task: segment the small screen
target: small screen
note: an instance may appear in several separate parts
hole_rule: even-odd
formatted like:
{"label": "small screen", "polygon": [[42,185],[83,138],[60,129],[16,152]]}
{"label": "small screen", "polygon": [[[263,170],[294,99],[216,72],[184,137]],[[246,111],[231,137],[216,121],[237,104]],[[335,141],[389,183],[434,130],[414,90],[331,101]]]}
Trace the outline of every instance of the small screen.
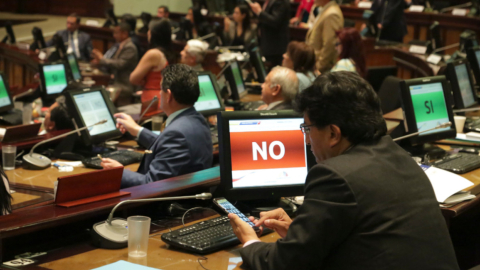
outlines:
{"label": "small screen", "polygon": [[81,74],[78,67],[78,64],[74,55],[70,54],[67,55],[70,68],[72,72],[73,78],[76,82],[77,81],[81,79]]}
{"label": "small screen", "polygon": [[239,67],[237,62],[233,61],[231,65],[231,68],[235,82],[236,87],[239,95],[245,91],[245,89],[242,77],[241,71]]}
{"label": "small screen", "polygon": [[471,89],[471,84],[468,73],[467,68],[465,64],[460,64],[462,65],[455,66],[455,70],[457,78],[458,84],[461,94],[463,102],[465,107],[469,107],[475,104],[475,100],[473,94],[472,87]]}
{"label": "small screen", "polygon": [[[409,87],[411,95],[418,132],[434,128],[439,125],[450,121],[447,109],[442,83],[434,83],[411,86]],[[445,131],[451,128],[447,127],[426,132],[419,134],[419,136]]]}
{"label": "small screen", "polygon": [[103,120],[107,120],[107,122],[101,125],[97,125],[88,129],[91,136],[109,132],[116,129],[115,122],[103,97],[100,91],[95,91],[91,92],[78,94],[73,97],[76,104],[83,120],[86,126],[92,125],[98,122]]}
{"label": "small screen", "polygon": [[474,53],[476,54],[477,63],[479,67],[480,70],[480,50],[478,50]]}
{"label": "small screen", "polygon": [[200,112],[203,111],[222,108],[214,87],[209,75],[199,75],[198,78],[200,91],[200,95],[197,101],[194,105],[195,109]]}
{"label": "small screen", "polygon": [[255,51],[255,55],[257,59],[259,67],[257,68],[261,69],[257,71],[257,73],[261,73],[262,75],[259,74],[259,76],[267,77],[266,76],[266,72],[261,55],[260,56],[260,52],[258,49]]}
{"label": "small screen", "polygon": [[62,64],[56,64],[52,65],[49,65],[43,66],[43,71],[46,89],[47,94],[56,94],[60,93],[64,90],[67,85],[66,75],[65,70],[65,66]]}
{"label": "small screen", "polygon": [[11,105],[9,94],[4,81],[3,82],[3,77],[4,76],[0,75],[0,107]]}
{"label": "small screen", "polygon": [[277,186],[304,185],[308,170],[306,156],[306,146],[304,136],[299,127],[304,122],[304,118],[277,118],[279,119],[237,120],[229,120],[231,156],[232,174],[232,188],[266,187]]}

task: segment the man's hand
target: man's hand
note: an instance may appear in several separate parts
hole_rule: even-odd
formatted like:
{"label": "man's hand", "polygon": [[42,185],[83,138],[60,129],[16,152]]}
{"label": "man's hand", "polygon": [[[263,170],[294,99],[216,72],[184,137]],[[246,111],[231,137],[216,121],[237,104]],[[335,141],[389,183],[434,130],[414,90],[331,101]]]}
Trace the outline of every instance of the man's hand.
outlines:
{"label": "man's hand", "polygon": [[136,138],[141,127],[134,121],[132,117],[124,113],[116,113],[118,114],[113,114],[116,119],[117,123],[116,125],[119,130],[123,133],[127,131],[133,136]]}
{"label": "man's hand", "polygon": [[236,215],[230,213],[228,216],[230,220],[231,225],[235,234],[241,242],[243,245],[247,242],[252,240],[256,240],[260,241],[260,240],[252,227],[245,222]]}
{"label": "man's hand", "polygon": [[275,230],[283,239],[286,235],[292,221],[290,218],[282,208],[279,208],[274,210],[266,212],[260,212],[260,219],[253,221],[256,226],[262,226],[262,225],[266,227]]}
{"label": "man's hand", "polygon": [[117,167],[122,167],[123,165],[117,161],[109,158],[102,158],[102,161],[100,165],[105,169],[109,169]]}
{"label": "man's hand", "polygon": [[262,8],[259,3],[251,3],[253,4],[249,4],[251,9],[252,9],[252,10],[257,16],[261,13],[262,9]]}
{"label": "man's hand", "polygon": [[92,51],[92,55],[94,58],[94,59],[98,61],[103,58],[103,54],[97,49],[93,49]]}

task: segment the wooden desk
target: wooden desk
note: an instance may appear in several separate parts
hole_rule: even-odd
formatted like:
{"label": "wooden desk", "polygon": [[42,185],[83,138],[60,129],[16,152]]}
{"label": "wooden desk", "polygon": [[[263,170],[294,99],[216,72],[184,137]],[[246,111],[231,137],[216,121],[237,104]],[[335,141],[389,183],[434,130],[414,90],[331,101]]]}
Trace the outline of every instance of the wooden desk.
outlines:
{"label": "wooden desk", "polygon": [[[39,267],[52,270],[61,269],[79,270],[96,268],[122,260],[154,268],[168,270],[180,270],[201,269],[197,260],[200,256],[184,252],[178,249],[170,248],[161,240],[161,236],[157,233],[152,233],[149,239],[147,257],[137,259],[128,257],[128,248],[116,250],[95,249],[85,252],[44,263],[39,263]],[[229,248],[210,254],[204,255],[209,259],[201,261],[202,265],[208,269],[222,270],[233,269],[241,269],[241,258],[238,250],[243,247],[240,245]],[[260,238],[265,242],[274,242],[281,237],[276,233],[273,233]],[[171,229],[177,229],[182,227],[180,225]],[[159,233],[168,232],[168,230],[164,230]],[[200,220],[188,224],[200,222]]]}

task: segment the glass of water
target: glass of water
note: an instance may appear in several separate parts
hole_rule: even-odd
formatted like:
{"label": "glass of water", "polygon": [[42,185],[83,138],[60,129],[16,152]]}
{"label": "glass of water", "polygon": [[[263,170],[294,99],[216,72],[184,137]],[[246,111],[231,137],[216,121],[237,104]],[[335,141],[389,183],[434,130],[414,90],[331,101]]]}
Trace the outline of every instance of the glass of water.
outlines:
{"label": "glass of water", "polygon": [[14,170],[15,168],[16,148],[16,146],[12,145],[3,145],[2,148],[2,161],[3,169],[6,170]]}
{"label": "glass of water", "polygon": [[161,131],[161,127],[163,122],[163,117],[158,115],[152,117],[152,131]]}

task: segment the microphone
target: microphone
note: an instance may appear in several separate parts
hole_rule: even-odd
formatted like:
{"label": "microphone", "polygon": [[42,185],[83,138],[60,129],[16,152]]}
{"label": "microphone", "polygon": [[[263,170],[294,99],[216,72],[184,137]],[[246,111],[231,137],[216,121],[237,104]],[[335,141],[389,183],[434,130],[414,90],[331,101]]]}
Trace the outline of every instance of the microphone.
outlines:
{"label": "microphone", "polygon": [[434,50],[431,54],[432,54],[442,51],[452,48],[460,46],[460,43],[456,43],[442,47],[439,48]]}
{"label": "microphone", "polygon": [[216,77],[217,80],[221,79],[220,78],[227,69],[227,68],[231,66],[232,62],[230,61],[229,60],[218,74]]}
{"label": "microphone", "polygon": [[475,107],[473,108],[457,109],[453,110],[453,113],[459,113],[468,112],[479,111],[480,109],[480,107]]}
{"label": "microphone", "polygon": [[142,113],[139,118],[137,122],[137,124],[140,124],[140,122],[143,117],[147,112],[152,105],[159,99],[157,98],[159,97],[155,96],[154,97],[146,108]]}
{"label": "microphone", "polygon": [[419,132],[412,133],[407,135],[403,136],[393,139],[394,142],[398,141],[415,136],[426,132],[442,128],[446,128],[451,126],[453,124],[450,122],[447,122],[440,124],[433,128],[429,129]]}
{"label": "microphone", "polygon": [[214,33],[211,33],[201,37],[198,37],[197,40],[202,40],[202,41],[215,36],[217,34],[213,32]]}
{"label": "microphone", "polygon": [[240,50],[244,50],[244,46],[243,45],[239,45],[237,46],[217,46],[213,49],[216,51],[218,51],[222,49],[231,49]]}
{"label": "microphone", "polygon": [[25,96],[27,96],[33,93],[34,91],[35,90],[31,88],[26,91],[22,93],[16,95],[12,97],[13,102],[17,101],[16,100],[16,99],[21,98]]}
{"label": "microphone", "polygon": [[128,244],[128,237],[127,220],[120,218],[113,219],[113,214],[118,207],[125,204],[135,203],[150,202],[172,200],[198,199],[205,200],[213,198],[211,193],[202,193],[200,194],[186,196],[168,197],[144,199],[126,200],[119,203],[112,209],[106,221],[102,221],[93,225],[92,236],[94,245],[103,248],[112,249],[125,248]]}
{"label": "microphone", "polygon": [[468,2],[466,3],[457,5],[444,8],[440,10],[440,13],[444,13],[445,12],[451,11],[456,8],[463,8],[472,6],[472,2]]}
{"label": "microphone", "polygon": [[46,140],[40,142],[33,146],[29,154],[23,155],[23,165],[25,169],[41,170],[50,167],[52,161],[47,157],[40,154],[34,153],[35,148],[41,145],[67,136],[89,128],[94,126],[103,124],[108,121],[105,119],[94,124],[62,134]]}

